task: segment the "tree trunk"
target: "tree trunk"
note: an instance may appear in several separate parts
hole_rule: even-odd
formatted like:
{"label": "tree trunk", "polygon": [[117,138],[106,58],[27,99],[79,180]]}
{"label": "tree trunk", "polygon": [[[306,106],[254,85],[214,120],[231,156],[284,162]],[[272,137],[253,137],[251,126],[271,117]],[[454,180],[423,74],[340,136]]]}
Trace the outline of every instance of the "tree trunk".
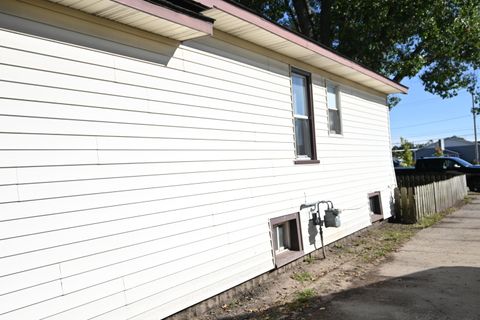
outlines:
{"label": "tree trunk", "polygon": [[291,27],[294,31],[299,32],[300,32],[298,23],[298,19],[293,9],[290,5],[290,4],[289,0],[284,0],[284,4],[287,12],[290,17],[291,17],[290,22],[291,20]]}
{"label": "tree trunk", "polygon": [[320,17],[319,26],[319,30],[315,30],[316,35],[315,39],[324,45],[329,46],[327,47],[332,47],[333,37],[332,16],[331,18],[332,12],[332,8],[333,0],[322,0],[320,5],[321,5]]}
{"label": "tree trunk", "polygon": [[296,0],[292,1],[295,11],[297,19],[297,24],[300,32],[308,37],[313,38],[313,26],[311,18],[310,10],[309,5],[306,0]]}

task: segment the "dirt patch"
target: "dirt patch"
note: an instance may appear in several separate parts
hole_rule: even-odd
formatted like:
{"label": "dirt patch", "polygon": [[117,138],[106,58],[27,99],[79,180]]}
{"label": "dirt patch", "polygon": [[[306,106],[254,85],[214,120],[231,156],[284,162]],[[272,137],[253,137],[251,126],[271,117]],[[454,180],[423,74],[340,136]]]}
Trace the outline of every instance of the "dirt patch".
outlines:
{"label": "dirt patch", "polygon": [[196,318],[201,320],[228,319],[232,320],[247,319],[297,319],[308,318],[315,311],[321,310],[333,295],[342,291],[370,283],[374,277],[377,266],[388,259],[391,252],[396,251],[406,241],[419,230],[419,226],[397,224],[384,222],[374,226],[365,232],[340,241],[327,248],[327,259],[323,258],[320,251],[314,256],[306,256],[303,262],[279,275],[274,279],[263,284],[222,306],[211,310],[207,313]]}

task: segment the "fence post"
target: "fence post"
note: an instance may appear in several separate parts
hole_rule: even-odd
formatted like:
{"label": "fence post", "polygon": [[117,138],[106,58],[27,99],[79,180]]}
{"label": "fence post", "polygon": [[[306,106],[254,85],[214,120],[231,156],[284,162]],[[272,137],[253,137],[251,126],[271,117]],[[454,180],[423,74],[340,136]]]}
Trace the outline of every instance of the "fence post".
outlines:
{"label": "fence post", "polygon": [[401,222],[402,213],[401,208],[401,198],[400,191],[398,187],[397,186],[394,190],[395,212],[395,221]]}
{"label": "fence post", "polygon": [[404,221],[408,219],[408,213],[409,215],[408,208],[408,196],[407,189],[406,187],[402,187],[400,190],[401,194],[401,198],[402,216],[402,222],[406,222]]}
{"label": "fence post", "polygon": [[409,212],[409,222],[411,223],[415,223],[416,221],[415,199],[414,194],[414,187],[409,187],[407,190],[408,195],[408,199],[409,207],[408,206]]}

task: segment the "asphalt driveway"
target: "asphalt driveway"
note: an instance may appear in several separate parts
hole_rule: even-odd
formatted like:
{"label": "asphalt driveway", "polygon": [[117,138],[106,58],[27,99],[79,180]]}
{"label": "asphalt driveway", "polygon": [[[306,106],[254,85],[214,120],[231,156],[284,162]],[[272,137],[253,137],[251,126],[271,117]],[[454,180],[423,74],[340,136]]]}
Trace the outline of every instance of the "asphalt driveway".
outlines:
{"label": "asphalt driveway", "polygon": [[337,320],[360,319],[376,320],[382,319],[395,320],[400,319],[405,320],[422,319],[443,320],[480,319],[480,195],[471,195],[473,201],[445,218],[436,225],[421,231],[396,253],[391,261],[382,265],[373,273],[370,284],[338,294],[322,308],[310,315],[312,319],[333,319]]}

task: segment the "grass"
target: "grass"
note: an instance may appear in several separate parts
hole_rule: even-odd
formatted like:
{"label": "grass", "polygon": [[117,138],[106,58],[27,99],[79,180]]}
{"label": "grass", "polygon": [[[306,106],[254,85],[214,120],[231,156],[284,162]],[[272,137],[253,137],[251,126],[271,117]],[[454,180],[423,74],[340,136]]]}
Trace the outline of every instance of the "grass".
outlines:
{"label": "grass", "polygon": [[236,306],[240,305],[240,301],[236,299],[234,300],[232,300],[228,305],[229,308],[232,308]]}
{"label": "grass", "polygon": [[445,216],[453,212],[454,210],[455,209],[451,208],[439,213],[435,213],[431,215],[424,217],[414,225],[416,227],[420,229],[424,229],[429,227],[437,223],[442,220]]}
{"label": "grass", "polygon": [[294,273],[291,277],[292,279],[302,283],[307,282],[314,281],[315,279],[315,277],[311,274],[308,272],[304,271],[302,272]]}
{"label": "grass", "polygon": [[291,302],[286,305],[287,309],[291,311],[297,311],[301,310],[306,307],[308,307],[309,303],[317,294],[316,290],[312,288],[307,288],[303,290],[295,292],[295,298]]}
{"label": "grass", "polygon": [[397,228],[389,230],[371,230],[372,233],[380,232],[379,240],[374,243],[363,245],[361,255],[365,262],[373,262],[381,258],[398,249],[401,245],[407,241],[420,229],[428,228],[442,220],[445,216],[453,212],[455,210],[452,208],[439,213],[432,214],[423,218],[414,225],[401,225]]}
{"label": "grass", "polygon": [[306,288],[308,289],[305,289],[296,293],[295,302],[296,302],[300,304],[304,304],[311,300],[312,298],[316,296],[317,293],[316,293],[315,289],[310,288]]}
{"label": "grass", "polygon": [[417,226],[415,227],[422,229],[427,228],[435,224],[441,220],[445,215],[445,214],[440,213],[436,213],[429,216],[424,217],[413,226]]}
{"label": "grass", "polygon": [[[337,252],[342,253],[350,254],[355,253],[355,250],[348,246],[347,246],[343,243],[335,243],[334,242],[333,247]],[[352,246],[357,246],[361,243],[357,242]]]}
{"label": "grass", "polygon": [[315,262],[315,258],[311,255],[310,254],[307,256],[305,256],[304,260],[307,264],[311,264]]}
{"label": "grass", "polygon": [[472,202],[472,198],[471,197],[467,195],[467,196],[464,197],[464,203],[467,204],[471,203]]}
{"label": "grass", "polygon": [[332,246],[336,249],[344,249],[345,247],[345,245],[341,243],[336,243]]}
{"label": "grass", "polygon": [[369,240],[377,239],[375,242],[367,244],[363,243],[362,249],[360,253],[361,256],[365,262],[370,263],[375,261],[386,256],[400,247],[400,246],[414,235],[416,231],[415,228],[409,225],[403,225],[391,230],[375,230],[371,231],[373,235]]}
{"label": "grass", "polygon": [[407,226],[402,230],[390,230],[386,231],[383,235],[382,240],[393,243],[402,243],[407,240],[411,238],[412,235],[413,237],[414,231],[415,230],[413,230]]}
{"label": "grass", "polygon": [[[385,227],[369,230],[358,238],[346,245],[345,243],[337,243],[333,244],[333,248],[337,250],[338,254],[343,253],[353,254],[354,255],[361,258],[365,263],[371,263],[386,256],[390,253],[397,250],[400,246],[412,237],[421,227],[414,225],[390,224],[383,226]],[[427,222],[421,225],[426,226]]]}

